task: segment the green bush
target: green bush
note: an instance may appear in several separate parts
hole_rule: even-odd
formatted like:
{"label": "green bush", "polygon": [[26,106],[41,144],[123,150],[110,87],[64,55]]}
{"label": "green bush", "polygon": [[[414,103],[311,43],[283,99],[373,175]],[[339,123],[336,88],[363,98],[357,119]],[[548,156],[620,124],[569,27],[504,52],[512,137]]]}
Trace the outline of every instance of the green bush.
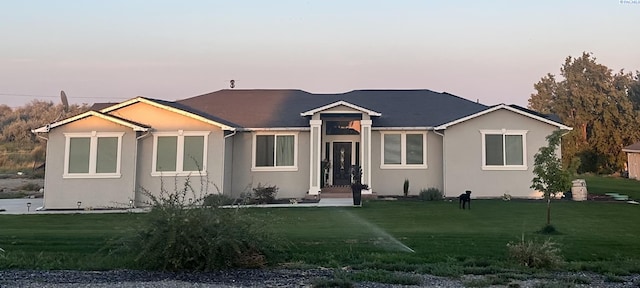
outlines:
{"label": "green bush", "polygon": [[274,185],[272,186],[263,186],[263,185],[259,183],[257,187],[253,189],[255,198],[258,203],[263,204],[269,203],[274,201],[278,190],[278,187]]}
{"label": "green bush", "polygon": [[403,185],[403,191],[404,197],[407,197],[408,196],[409,188],[409,184],[410,184],[408,179],[405,179]]}
{"label": "green bush", "polygon": [[439,200],[443,199],[443,195],[441,191],[437,188],[432,187],[427,189],[422,189],[419,194],[419,198],[424,201],[430,201]]}
{"label": "green bush", "polygon": [[548,239],[541,243],[530,240],[526,241],[525,240],[523,235],[521,241],[517,243],[508,243],[507,245],[509,258],[516,263],[531,268],[538,268],[551,269],[559,267],[564,262],[561,255],[561,251],[556,243]]}
{"label": "green bush", "polygon": [[136,229],[137,233],[123,239],[124,249],[136,255],[135,261],[141,268],[176,271],[184,270],[207,271],[225,268],[258,268],[266,265],[268,255],[276,250],[276,241],[271,233],[267,232],[263,223],[247,214],[241,209],[224,209],[217,205],[203,206],[206,198],[209,202],[223,198],[217,197],[203,197],[195,194],[187,178],[182,189],[178,191],[168,192],[162,187],[159,197],[143,189],[143,193],[149,198],[152,209]]}

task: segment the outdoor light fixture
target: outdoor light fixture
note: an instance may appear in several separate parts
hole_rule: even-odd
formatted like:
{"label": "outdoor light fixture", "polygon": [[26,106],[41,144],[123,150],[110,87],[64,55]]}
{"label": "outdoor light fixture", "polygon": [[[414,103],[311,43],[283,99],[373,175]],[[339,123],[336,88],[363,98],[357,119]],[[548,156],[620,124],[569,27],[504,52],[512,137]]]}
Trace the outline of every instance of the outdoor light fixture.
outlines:
{"label": "outdoor light fixture", "polygon": [[30,210],[31,202],[27,202],[26,205],[27,205],[28,213]]}
{"label": "outdoor light fixture", "polygon": [[77,204],[78,209],[80,209],[80,207],[82,203],[81,201],[78,201]]}
{"label": "outdoor light fixture", "polygon": [[189,200],[189,204],[192,204],[193,199],[191,198],[187,199]]}
{"label": "outdoor light fixture", "polygon": [[134,201],[132,200],[129,201],[130,207],[131,208],[133,208],[133,205]]}

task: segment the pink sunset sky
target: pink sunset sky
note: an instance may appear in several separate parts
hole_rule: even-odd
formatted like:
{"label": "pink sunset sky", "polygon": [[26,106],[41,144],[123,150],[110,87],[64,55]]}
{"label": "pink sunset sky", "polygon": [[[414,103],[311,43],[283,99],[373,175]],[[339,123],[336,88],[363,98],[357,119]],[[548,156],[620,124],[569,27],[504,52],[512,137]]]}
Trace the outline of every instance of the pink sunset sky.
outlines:
{"label": "pink sunset sky", "polygon": [[640,37],[637,37],[640,18],[640,1],[601,0],[597,1],[261,1],[157,1],[132,0],[120,1],[24,0],[0,2],[0,102],[15,108],[35,99],[58,102],[59,90],[64,90],[72,103],[116,102],[139,96],[168,100],[176,100],[227,88],[233,78],[237,89],[300,89],[317,93],[337,93],[360,89],[428,89],[440,92],[444,91],[488,105],[503,103],[526,106],[534,85],[546,73],[558,74],[566,56],[579,57],[583,51],[593,52],[598,62],[614,70],[640,71]]}

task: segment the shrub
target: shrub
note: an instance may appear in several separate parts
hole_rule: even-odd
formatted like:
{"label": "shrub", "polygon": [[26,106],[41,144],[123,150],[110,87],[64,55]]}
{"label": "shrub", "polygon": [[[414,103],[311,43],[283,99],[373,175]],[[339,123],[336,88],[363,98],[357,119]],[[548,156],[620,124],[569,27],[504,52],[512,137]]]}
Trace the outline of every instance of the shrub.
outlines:
{"label": "shrub", "polygon": [[519,243],[508,243],[507,245],[509,258],[515,262],[526,267],[552,269],[560,266],[563,262],[560,249],[558,248],[556,243],[548,239],[541,243],[530,240],[526,241],[525,240],[523,235]]}
{"label": "shrub", "polygon": [[441,191],[437,188],[432,187],[427,189],[422,189],[419,194],[419,198],[424,201],[431,201],[444,199]]}
{"label": "shrub", "polygon": [[403,185],[403,192],[405,197],[409,196],[408,195],[409,189],[409,180],[407,179],[405,179]]}
{"label": "shrub", "polygon": [[278,187],[274,185],[275,186],[263,186],[263,185],[259,183],[257,187],[253,188],[254,194],[255,197],[258,203],[264,204],[269,203],[274,201],[278,190]]}
{"label": "shrub", "polygon": [[205,199],[212,201],[222,198],[200,196],[196,194],[187,178],[182,189],[169,193],[162,187],[159,197],[143,189],[143,193],[150,199],[151,210],[141,222],[134,235],[125,237],[122,242],[126,251],[136,256],[135,260],[142,268],[177,271],[184,270],[206,271],[224,268],[254,268],[266,266],[268,253],[275,251],[277,241],[264,229],[265,225],[259,220],[244,213],[243,209],[223,209],[216,205],[204,206]]}
{"label": "shrub", "polygon": [[33,183],[26,183],[17,188],[18,191],[39,191],[41,187],[37,184]]}

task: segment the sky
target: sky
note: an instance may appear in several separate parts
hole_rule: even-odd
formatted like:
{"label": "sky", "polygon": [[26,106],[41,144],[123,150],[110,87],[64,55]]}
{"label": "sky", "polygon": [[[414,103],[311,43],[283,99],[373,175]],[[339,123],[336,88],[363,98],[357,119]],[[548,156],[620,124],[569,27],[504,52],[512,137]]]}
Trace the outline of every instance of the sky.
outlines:
{"label": "sky", "polygon": [[235,89],[300,89],[315,93],[341,93],[359,89],[426,89],[453,94],[488,105],[503,103],[525,106],[534,90],[532,86],[548,73],[558,75],[566,56],[580,57],[583,52],[592,52],[598,62],[613,70],[640,71],[640,37],[637,37],[640,18],[640,0],[556,1],[358,1],[354,0],[240,1],[55,0],[0,0],[0,104],[18,107],[35,99],[58,102],[60,90],[65,90],[70,103],[118,102],[138,96],[169,100],[178,100],[228,88],[230,80],[235,80]]}

